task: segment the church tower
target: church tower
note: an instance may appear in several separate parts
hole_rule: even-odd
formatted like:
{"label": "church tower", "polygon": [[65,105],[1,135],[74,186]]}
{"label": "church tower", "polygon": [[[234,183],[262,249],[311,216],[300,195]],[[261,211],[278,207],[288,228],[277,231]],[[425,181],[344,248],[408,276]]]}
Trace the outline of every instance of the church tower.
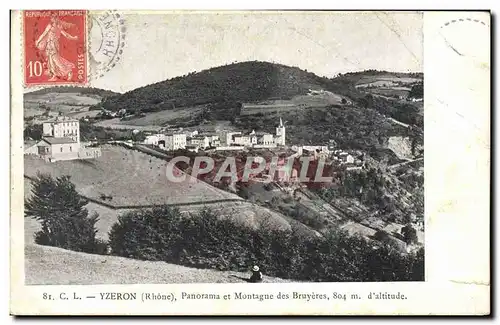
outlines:
{"label": "church tower", "polygon": [[280,118],[280,123],[278,127],[276,127],[276,139],[275,143],[278,145],[285,146],[285,127],[283,124],[281,117]]}

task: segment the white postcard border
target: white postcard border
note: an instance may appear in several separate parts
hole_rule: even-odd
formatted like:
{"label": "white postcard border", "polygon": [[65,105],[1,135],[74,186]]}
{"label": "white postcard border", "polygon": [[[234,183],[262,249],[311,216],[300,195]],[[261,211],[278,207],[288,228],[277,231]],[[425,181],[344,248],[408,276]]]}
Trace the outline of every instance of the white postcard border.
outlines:
{"label": "white postcard border", "polygon": [[[109,314],[222,315],[254,314],[265,315],[305,315],[343,315],[358,314],[373,315],[486,314],[490,312],[489,231],[490,97],[489,49],[476,49],[488,52],[486,66],[477,67],[476,63],[449,50],[438,31],[443,24],[454,19],[472,17],[490,24],[490,13],[472,12],[424,12],[425,143],[426,283],[299,283],[277,284],[197,284],[145,285],[47,286],[24,286],[23,182],[22,115],[22,94],[21,51],[16,45],[20,44],[20,15],[12,14],[11,83],[12,87],[11,118],[11,313],[20,315],[58,314],[105,315]],[[172,293],[179,299],[182,291],[228,294],[241,291],[276,295],[280,292],[326,293],[341,292],[348,294],[355,293],[366,296],[371,292],[400,292],[409,298],[404,300],[323,301],[279,300],[266,301],[230,300],[179,300],[174,304],[163,301],[156,302],[84,300],[53,301],[42,298],[44,293],[60,296],[60,293],[81,296],[112,292],[136,292],[139,297],[144,292]],[[479,82],[471,93],[467,87],[471,86],[463,77],[473,75]],[[472,42],[477,35],[465,33],[460,36],[467,42]],[[473,127],[457,123],[470,120],[474,121]],[[475,102],[474,111],[467,106]]]}

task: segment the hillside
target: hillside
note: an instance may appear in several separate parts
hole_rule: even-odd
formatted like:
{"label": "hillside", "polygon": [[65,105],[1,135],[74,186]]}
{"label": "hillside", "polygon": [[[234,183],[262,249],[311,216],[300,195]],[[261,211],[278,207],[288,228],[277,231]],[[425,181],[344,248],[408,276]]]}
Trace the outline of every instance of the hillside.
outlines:
{"label": "hillside", "polygon": [[321,77],[300,68],[273,63],[256,61],[250,61],[221,66],[189,74],[138,88],[121,95],[106,99],[102,104],[104,108],[116,111],[123,108],[127,108],[131,111],[142,111],[146,112],[168,110],[177,107],[188,107],[210,103],[237,102],[254,102],[271,99],[290,99],[295,96],[308,94],[310,90],[325,90],[355,99],[364,94],[355,88],[360,83],[368,83],[383,80],[392,80],[400,84],[417,82],[423,78],[422,74],[414,73],[415,74],[397,73],[371,70],[341,75],[332,79]]}
{"label": "hillside", "polygon": [[97,95],[101,97],[107,97],[116,95],[120,94],[109,90],[102,89],[98,88],[88,87],[68,86],[63,87],[51,87],[38,90],[30,92],[24,94],[25,99],[30,99],[36,96],[43,95],[51,93],[76,93],[86,95]]}
{"label": "hillside", "polygon": [[[55,177],[69,174],[79,193],[92,200],[87,207],[90,212],[98,212],[101,217],[97,225],[99,230],[98,236],[105,239],[109,230],[120,214],[132,209],[147,207],[166,204],[178,207],[182,213],[195,214],[205,208],[213,209],[221,216],[227,216],[241,224],[256,228],[267,226],[275,228],[290,229],[293,225],[297,225],[305,235],[316,235],[310,229],[275,211],[244,200],[236,194],[227,192],[198,180],[177,183],[171,182],[166,178],[166,161],[134,150],[130,150],[117,146],[106,145],[102,147],[102,157],[90,161],[78,160],[47,163],[41,159],[25,156],[24,162],[25,176],[34,177],[37,172],[48,173]],[[30,195],[29,183],[25,183],[26,197]],[[105,200],[102,195],[108,196]]]}
{"label": "hillside", "polygon": [[231,102],[252,102],[270,99],[289,99],[294,96],[305,95],[311,90],[330,89],[331,80],[297,68],[268,62],[251,61],[222,66],[205,70],[142,87],[113,98],[109,98],[103,103],[103,107],[112,110],[116,110],[125,107],[131,110],[154,111],[169,109],[176,107],[186,107],[210,103]]}
{"label": "hillside", "polygon": [[[252,61],[227,65],[209,69],[145,86],[117,96],[106,98],[96,106],[115,111],[125,108],[133,112],[148,113],[146,117],[138,117],[125,121],[113,121],[116,125],[139,126],[144,127],[148,123],[170,127],[194,127],[217,123],[219,121],[230,121],[233,126],[266,131],[272,131],[278,115],[295,124],[289,135],[295,134],[298,142],[309,143],[309,136],[312,130],[324,129],[315,140],[322,141],[330,139],[358,139],[356,147],[368,148],[363,144],[368,142],[372,146],[386,141],[391,136],[407,136],[406,130],[393,121],[387,121],[389,117],[406,124],[414,124],[421,128],[423,124],[421,113],[421,103],[414,103],[405,99],[391,97],[387,94],[410,94],[412,85],[422,82],[423,75],[417,73],[407,74],[371,70],[341,75],[331,79],[319,76],[298,68],[273,63]],[[191,112],[189,116],[177,114],[180,108]],[[306,139],[301,139],[302,135],[306,135]],[[154,114],[154,119],[147,117]]]}
{"label": "hillside", "polygon": [[[25,284],[30,285],[85,285],[108,284],[158,284],[181,283],[243,283],[250,277],[250,272],[219,271],[208,269],[198,269],[162,262],[142,261],[120,257],[88,254],[70,251],[54,247],[43,246],[34,244],[27,244],[25,250]],[[263,282],[273,283],[278,282],[291,282],[283,279],[264,276]]]}
{"label": "hillside", "polygon": [[103,98],[117,95],[117,93],[107,90],[88,87],[51,87],[23,94],[24,110],[24,117],[25,121],[34,124],[38,124],[52,117],[58,116],[59,114],[78,119],[86,116],[91,117],[96,115],[98,111],[89,111],[89,108],[101,102]]}

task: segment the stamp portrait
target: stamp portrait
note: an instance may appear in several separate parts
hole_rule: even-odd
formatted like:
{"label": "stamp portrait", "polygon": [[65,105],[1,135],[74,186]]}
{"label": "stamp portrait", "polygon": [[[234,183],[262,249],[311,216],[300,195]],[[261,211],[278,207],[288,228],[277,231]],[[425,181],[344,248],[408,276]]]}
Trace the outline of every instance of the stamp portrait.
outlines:
{"label": "stamp portrait", "polygon": [[58,85],[62,84],[85,85],[88,80],[87,49],[87,12],[83,10],[30,10],[23,13],[24,32],[24,77],[26,86],[39,85]]}

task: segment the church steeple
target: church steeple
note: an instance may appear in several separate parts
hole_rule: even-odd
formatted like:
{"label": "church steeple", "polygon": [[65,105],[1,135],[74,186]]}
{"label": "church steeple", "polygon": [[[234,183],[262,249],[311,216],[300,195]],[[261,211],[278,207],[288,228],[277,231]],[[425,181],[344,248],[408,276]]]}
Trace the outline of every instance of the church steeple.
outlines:
{"label": "church steeple", "polygon": [[276,127],[276,138],[275,143],[282,146],[285,146],[285,128],[281,116],[280,118],[280,122],[278,127]]}

